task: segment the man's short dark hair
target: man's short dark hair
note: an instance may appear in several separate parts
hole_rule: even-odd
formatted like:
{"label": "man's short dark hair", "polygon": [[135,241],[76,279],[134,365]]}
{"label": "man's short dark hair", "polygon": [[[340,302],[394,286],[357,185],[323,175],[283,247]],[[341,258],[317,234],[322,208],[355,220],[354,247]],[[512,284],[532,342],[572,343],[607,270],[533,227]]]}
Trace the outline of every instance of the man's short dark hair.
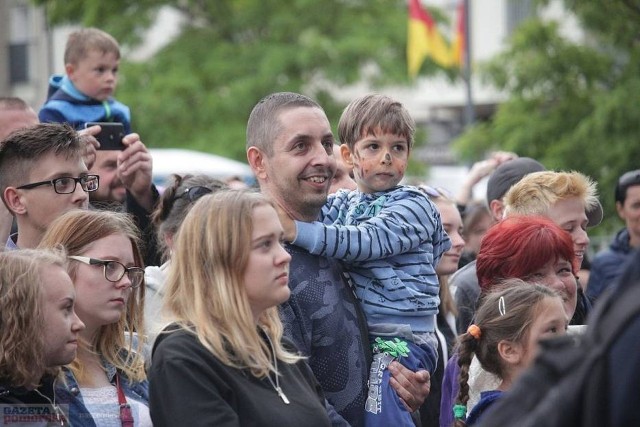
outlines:
{"label": "man's short dark hair", "polygon": [[615,190],[615,201],[624,204],[627,194],[627,189],[632,186],[640,185],[640,169],[631,171],[625,173],[618,179]]}
{"label": "man's short dark hair", "polygon": [[279,114],[283,111],[299,107],[305,107],[323,109],[317,102],[306,96],[297,93],[287,92],[279,92],[268,95],[260,100],[254,107],[248,119],[246,135],[246,148],[255,146],[269,156],[273,154],[273,144],[280,131],[280,122],[278,118]]}

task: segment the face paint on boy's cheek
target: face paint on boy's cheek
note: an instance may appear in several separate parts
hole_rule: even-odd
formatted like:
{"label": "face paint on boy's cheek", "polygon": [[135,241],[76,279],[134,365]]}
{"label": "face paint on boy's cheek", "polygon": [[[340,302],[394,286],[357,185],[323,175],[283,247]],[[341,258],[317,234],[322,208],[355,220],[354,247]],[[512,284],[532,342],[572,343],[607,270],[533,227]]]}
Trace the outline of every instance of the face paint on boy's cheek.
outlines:
{"label": "face paint on boy's cheek", "polygon": [[364,167],[360,164],[360,160],[358,156],[354,155],[353,157],[352,155],[352,162],[353,168],[354,178],[358,178],[362,179],[365,175],[364,175],[366,171],[365,171]]}
{"label": "face paint on boy's cheek", "polygon": [[354,158],[353,161],[352,165],[353,169],[352,170],[354,174],[354,178],[361,177],[362,177],[362,169],[358,160]]}

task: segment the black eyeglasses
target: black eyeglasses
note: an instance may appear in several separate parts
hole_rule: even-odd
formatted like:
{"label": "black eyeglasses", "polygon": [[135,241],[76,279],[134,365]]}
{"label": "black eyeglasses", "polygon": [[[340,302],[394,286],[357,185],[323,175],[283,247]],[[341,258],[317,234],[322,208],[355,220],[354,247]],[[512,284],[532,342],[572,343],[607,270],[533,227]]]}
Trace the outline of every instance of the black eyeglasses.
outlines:
{"label": "black eyeglasses", "polygon": [[194,202],[203,196],[209,194],[214,191],[210,188],[202,186],[195,186],[186,189],[181,193],[177,195],[174,199],[175,200],[182,198],[187,198],[190,202]]}
{"label": "black eyeglasses", "polygon": [[81,262],[88,265],[102,265],[105,279],[111,282],[116,283],[122,279],[126,273],[131,284],[130,287],[133,289],[138,288],[143,282],[145,273],[144,269],[137,267],[127,267],[118,261],[110,260],[102,260],[88,257],[78,256],[69,256],[68,258]]}
{"label": "black eyeglasses", "polygon": [[74,192],[79,182],[84,192],[95,192],[99,187],[99,175],[85,175],[80,177],[62,177],[50,180],[27,184],[17,187],[17,189],[30,189],[45,185],[52,185],[56,194],[69,194]]}

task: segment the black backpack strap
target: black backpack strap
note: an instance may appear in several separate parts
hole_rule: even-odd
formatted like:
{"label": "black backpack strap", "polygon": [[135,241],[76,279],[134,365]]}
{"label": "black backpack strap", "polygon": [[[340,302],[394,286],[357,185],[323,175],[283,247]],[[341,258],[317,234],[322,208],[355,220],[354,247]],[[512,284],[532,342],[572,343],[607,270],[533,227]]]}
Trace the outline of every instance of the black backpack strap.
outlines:
{"label": "black backpack strap", "polygon": [[[608,351],[630,323],[640,315],[640,286],[631,286],[617,293],[610,291],[595,306],[584,335],[575,337],[576,346],[572,351],[571,358],[575,364],[571,366],[564,365],[562,368],[576,370],[562,382],[560,387],[554,387],[551,394],[544,399],[546,403],[536,409],[541,417],[547,411],[555,411],[553,415],[549,414],[548,420],[555,420],[547,424],[537,424],[558,427],[563,426],[598,427],[607,425],[608,409],[607,399],[608,379]],[[555,399],[562,404],[553,403]],[[554,400],[553,393],[558,393]]]}
{"label": "black backpack strap", "polygon": [[591,384],[584,389],[584,399],[582,407],[584,426],[597,426],[606,425],[609,411],[607,396],[608,392],[608,353],[620,336],[634,320],[640,316],[640,283],[624,284],[625,288],[619,292],[608,291],[596,306],[596,310],[590,319],[590,325],[587,331],[589,342],[594,345],[588,349],[597,364],[598,372],[593,372]]}
{"label": "black backpack strap", "polygon": [[608,291],[598,303],[596,303],[592,315],[589,319],[589,325],[585,334],[592,334],[595,341],[602,342],[607,346],[611,344],[619,335],[623,331],[624,327],[640,313],[640,283],[629,284],[622,292],[616,292]]}

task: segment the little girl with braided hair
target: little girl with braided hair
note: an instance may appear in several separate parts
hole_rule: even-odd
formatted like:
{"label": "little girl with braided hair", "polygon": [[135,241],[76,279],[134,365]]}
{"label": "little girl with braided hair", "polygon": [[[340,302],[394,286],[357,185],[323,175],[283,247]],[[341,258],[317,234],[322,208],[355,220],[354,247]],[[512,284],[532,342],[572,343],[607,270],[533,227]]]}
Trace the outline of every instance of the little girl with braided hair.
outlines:
{"label": "little girl with braided hair", "polygon": [[[565,334],[569,319],[563,307],[563,301],[560,295],[548,287],[535,284],[525,284],[521,279],[510,279],[484,297],[476,314],[474,323],[459,337],[458,350],[460,371],[459,380],[459,391],[454,408],[455,427],[470,426],[476,424],[483,413],[501,394],[509,389],[515,380],[532,362],[536,354],[539,340]],[[482,391],[480,401],[472,408],[466,407],[469,396],[469,369],[474,356],[477,358],[482,368],[500,378],[501,382],[497,390]]]}

